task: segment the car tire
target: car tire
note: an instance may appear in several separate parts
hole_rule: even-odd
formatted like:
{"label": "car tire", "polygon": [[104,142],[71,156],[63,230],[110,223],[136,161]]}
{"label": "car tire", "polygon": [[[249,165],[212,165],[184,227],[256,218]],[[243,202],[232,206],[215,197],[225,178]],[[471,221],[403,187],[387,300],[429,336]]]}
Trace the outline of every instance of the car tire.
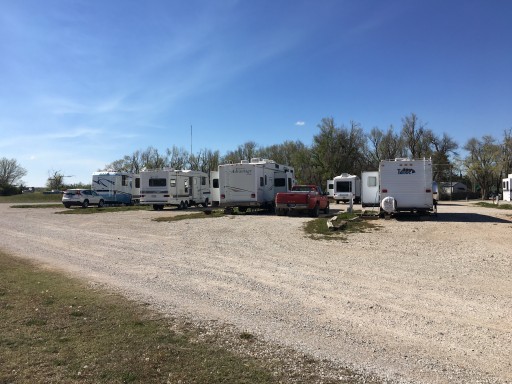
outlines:
{"label": "car tire", "polygon": [[98,204],[99,209],[100,208],[104,207],[104,201],[105,200],[101,199]]}
{"label": "car tire", "polygon": [[69,208],[72,206],[69,204],[64,204],[65,208]]}
{"label": "car tire", "polygon": [[319,215],[319,205],[317,205],[319,204],[315,205],[315,207],[310,210],[310,216],[313,217],[318,217]]}
{"label": "car tire", "polygon": [[324,213],[327,214],[329,214],[330,209],[330,205],[328,202],[325,209],[324,208]]}
{"label": "car tire", "polygon": [[89,206],[89,202],[87,199],[83,201],[82,206],[83,208],[87,208]]}

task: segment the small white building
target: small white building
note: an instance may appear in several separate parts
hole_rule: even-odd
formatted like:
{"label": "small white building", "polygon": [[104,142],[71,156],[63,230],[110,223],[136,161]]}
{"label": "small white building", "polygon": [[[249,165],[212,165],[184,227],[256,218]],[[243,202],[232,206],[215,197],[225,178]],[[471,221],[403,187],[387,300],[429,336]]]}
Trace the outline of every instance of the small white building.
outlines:
{"label": "small white building", "polygon": [[508,177],[502,180],[503,198],[503,200],[508,201],[512,201],[511,197],[512,181],[512,174],[509,174]]}
{"label": "small white building", "polygon": [[439,184],[442,194],[446,195],[451,196],[459,194],[465,194],[467,191],[467,187],[465,184],[458,182],[440,182]]}

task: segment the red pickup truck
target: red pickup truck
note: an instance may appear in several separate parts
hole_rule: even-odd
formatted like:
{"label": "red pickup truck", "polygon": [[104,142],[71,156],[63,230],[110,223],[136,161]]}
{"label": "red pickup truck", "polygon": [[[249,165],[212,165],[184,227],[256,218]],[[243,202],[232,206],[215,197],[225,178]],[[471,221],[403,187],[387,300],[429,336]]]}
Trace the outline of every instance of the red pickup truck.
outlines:
{"label": "red pickup truck", "polygon": [[329,200],[327,195],[323,193],[320,187],[315,185],[295,185],[290,192],[281,192],[276,194],[275,201],[276,215],[287,215],[291,210],[300,211],[307,211],[311,217],[318,217],[320,209],[327,214],[329,211]]}

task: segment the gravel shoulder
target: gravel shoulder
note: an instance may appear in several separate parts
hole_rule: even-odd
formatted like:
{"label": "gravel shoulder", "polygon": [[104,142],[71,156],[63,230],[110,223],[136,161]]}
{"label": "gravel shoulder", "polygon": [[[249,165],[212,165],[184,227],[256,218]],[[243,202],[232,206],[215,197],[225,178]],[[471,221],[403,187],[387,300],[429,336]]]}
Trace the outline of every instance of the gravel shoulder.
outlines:
{"label": "gravel shoulder", "polygon": [[16,209],[0,203],[0,247],[11,253],[121,291],[131,298],[151,304],[164,314],[185,316],[195,321],[225,324],[250,333],[269,343],[283,346],[384,381],[411,383],[512,383],[512,243],[512,212],[478,207],[466,202],[439,205],[437,218],[425,221],[391,219],[375,221],[379,229],[371,232],[350,234],[344,241],[313,240],[305,236],[302,227],[309,218],[266,216],[230,216],[162,223],[151,218],[184,213],[171,210],[161,212],[137,211],[89,215],[55,215],[60,209]]}

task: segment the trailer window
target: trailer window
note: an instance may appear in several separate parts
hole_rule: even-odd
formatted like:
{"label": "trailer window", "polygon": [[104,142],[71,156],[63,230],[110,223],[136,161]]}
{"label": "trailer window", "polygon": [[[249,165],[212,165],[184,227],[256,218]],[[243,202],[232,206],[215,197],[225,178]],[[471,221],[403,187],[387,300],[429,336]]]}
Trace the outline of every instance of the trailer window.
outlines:
{"label": "trailer window", "polygon": [[202,177],[201,179],[201,183],[203,186],[206,185],[206,177]]}
{"label": "trailer window", "polygon": [[274,181],[274,186],[277,187],[285,187],[286,185],[286,179],[284,178],[276,178]]}
{"label": "trailer window", "polygon": [[376,187],[377,185],[377,177],[373,176],[369,176],[367,180],[367,186],[370,187]]}
{"label": "trailer window", "polygon": [[288,178],[288,190],[291,190],[293,185],[292,178]]}
{"label": "trailer window", "polygon": [[136,178],[135,181],[135,188],[140,188],[140,178]]}
{"label": "trailer window", "polygon": [[149,179],[149,186],[152,187],[165,187],[166,185],[166,179],[164,178],[152,178],[154,179]]}
{"label": "trailer window", "polygon": [[170,179],[170,185],[171,187],[175,187],[176,185],[176,179],[172,178],[174,179]]}
{"label": "trailer window", "polygon": [[262,177],[260,177],[260,186],[263,187],[264,185],[264,178]]}
{"label": "trailer window", "polygon": [[336,191],[339,192],[352,192],[352,183],[348,181],[337,181],[336,184]]}
{"label": "trailer window", "polygon": [[122,186],[127,186],[128,184],[128,177],[126,175],[122,175]]}
{"label": "trailer window", "polygon": [[219,188],[219,179],[213,179],[212,184],[213,188]]}

